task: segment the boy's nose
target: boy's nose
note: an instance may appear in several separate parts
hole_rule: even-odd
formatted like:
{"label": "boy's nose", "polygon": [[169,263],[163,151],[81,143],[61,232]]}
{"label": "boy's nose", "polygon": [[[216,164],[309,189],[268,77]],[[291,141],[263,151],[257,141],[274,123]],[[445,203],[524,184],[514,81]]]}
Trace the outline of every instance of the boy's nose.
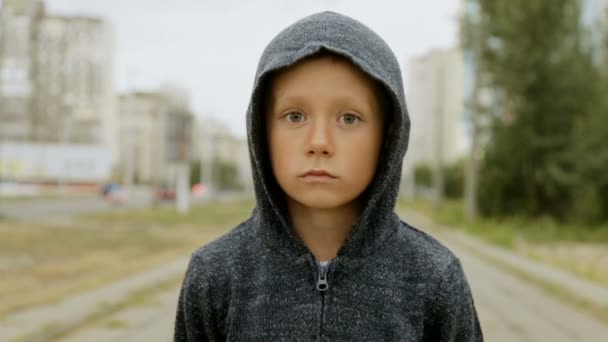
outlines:
{"label": "boy's nose", "polygon": [[319,122],[314,122],[310,127],[309,137],[308,142],[308,147],[307,147],[309,155],[324,155],[328,156],[333,155],[333,150],[332,137],[331,130],[328,124],[323,122]]}

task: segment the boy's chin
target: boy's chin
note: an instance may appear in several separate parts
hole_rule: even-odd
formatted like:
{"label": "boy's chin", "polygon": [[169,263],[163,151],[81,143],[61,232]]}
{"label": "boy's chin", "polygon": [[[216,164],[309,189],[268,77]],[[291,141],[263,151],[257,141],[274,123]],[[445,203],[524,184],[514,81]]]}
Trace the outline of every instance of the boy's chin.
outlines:
{"label": "boy's chin", "polygon": [[308,209],[329,210],[343,207],[353,203],[354,199],[346,198],[343,196],[333,196],[326,194],[306,194],[308,195],[299,196],[290,199],[296,201],[299,205]]}

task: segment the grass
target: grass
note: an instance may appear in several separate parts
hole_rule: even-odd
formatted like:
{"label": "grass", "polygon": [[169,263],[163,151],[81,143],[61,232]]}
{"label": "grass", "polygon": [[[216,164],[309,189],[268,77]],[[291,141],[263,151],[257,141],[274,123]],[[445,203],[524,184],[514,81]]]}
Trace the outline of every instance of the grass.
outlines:
{"label": "grass", "polygon": [[249,216],[254,205],[252,199],[230,203],[210,203],[192,210],[183,216],[171,208],[157,208],[145,210],[84,216],[69,225],[59,225],[40,223],[20,223],[7,220],[0,222],[0,262],[2,277],[0,284],[0,317],[19,310],[59,300],[71,294],[95,287],[133,273],[143,271],[190,253],[200,246],[226,232]]}
{"label": "grass", "polygon": [[123,320],[113,319],[112,319],[105,322],[105,326],[108,328],[113,329],[118,329],[120,330],[125,329],[129,327],[129,324]]}
{"label": "grass", "polygon": [[235,224],[235,219],[242,220],[249,216],[253,208],[253,200],[241,200],[230,203],[212,202],[200,207],[194,208],[188,213],[183,215],[176,212],[174,208],[164,207],[158,207],[151,209],[129,211],[98,214],[90,214],[82,217],[86,219],[91,219],[98,223],[107,224],[121,223],[122,224],[148,224],[153,223],[163,225],[175,226],[196,224],[202,226],[230,226]]}
{"label": "grass", "polygon": [[464,216],[463,203],[455,200],[447,201],[437,210],[429,201],[418,200],[411,202],[399,202],[400,207],[410,207],[432,218],[440,224],[451,226],[458,226],[463,229],[494,243],[507,247],[513,247],[517,241],[522,240],[532,243],[549,243],[562,242],[585,243],[608,243],[608,224],[603,226],[591,226],[560,223],[549,217],[531,219],[520,217],[513,217],[501,219],[491,219],[485,218],[474,220],[469,220]]}
{"label": "grass", "polygon": [[412,202],[399,202],[397,207],[403,209],[410,208],[422,213],[444,226],[455,227],[489,242],[512,250],[517,253],[548,263],[566,270],[574,274],[605,286],[608,285],[608,225],[600,226],[589,226],[560,223],[548,217],[533,219],[518,217],[499,219],[480,218],[475,220],[468,220],[464,215],[463,205],[461,201],[446,201],[440,208],[436,208],[428,201],[417,200]]}

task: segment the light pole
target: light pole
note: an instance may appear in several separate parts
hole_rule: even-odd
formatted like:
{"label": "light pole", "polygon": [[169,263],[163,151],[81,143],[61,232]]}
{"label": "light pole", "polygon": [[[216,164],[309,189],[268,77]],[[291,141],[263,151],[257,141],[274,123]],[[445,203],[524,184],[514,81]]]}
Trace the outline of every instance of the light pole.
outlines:
{"label": "light pole", "polygon": [[214,189],[213,180],[214,177],[213,172],[214,155],[215,143],[215,137],[210,126],[211,120],[204,120],[202,136],[202,143],[203,145],[201,149],[202,153],[201,160],[201,181],[205,187],[207,192],[213,193]]}
{"label": "light pole", "polygon": [[[63,117],[63,123],[62,136],[61,140],[63,147],[67,149],[70,146],[72,133],[72,106],[64,106]],[[67,191],[66,184],[69,180],[70,174],[70,169],[69,160],[64,159],[63,171],[60,176],[59,183],[59,189],[61,193],[65,193]]]}
{"label": "light pole", "polygon": [[[477,13],[471,18],[471,13],[469,13],[469,25],[473,26],[473,45],[471,53],[474,61],[474,81],[470,104],[471,112],[471,148],[467,163],[465,181],[465,216],[469,219],[475,219],[478,215],[478,202],[477,197],[479,177],[480,125],[479,121],[481,107],[480,98],[482,75],[482,59],[483,41],[485,38],[485,34],[483,26],[481,8],[476,6]],[[474,22],[471,22],[472,18]]]}
{"label": "light pole", "polygon": [[127,105],[127,113],[128,117],[125,123],[125,142],[126,144],[125,149],[126,151],[125,156],[124,185],[129,199],[132,197],[135,168],[135,141],[136,127],[133,126],[134,117],[136,114],[135,107],[134,94],[129,94]]}
{"label": "light pole", "polygon": [[177,182],[176,186],[177,194],[177,210],[182,214],[188,213],[190,206],[190,167],[191,155],[190,151],[191,145],[192,120],[190,116],[180,113],[179,115],[175,115],[174,119],[177,124],[177,136],[180,137],[174,141],[178,144],[177,167]]}
{"label": "light pole", "polygon": [[435,103],[434,107],[435,125],[435,134],[434,165],[433,169],[435,194],[434,199],[434,204],[436,208],[440,207],[442,205],[444,194],[444,135],[444,102],[446,101],[445,90],[445,62],[440,55],[437,65],[434,66],[434,73]]}
{"label": "light pole", "polygon": [[137,118],[136,97],[134,82],[135,77],[133,68],[129,68],[127,72],[127,81],[130,86],[130,92],[127,96],[126,108],[124,115],[123,121],[125,125],[125,129],[124,134],[126,134],[125,139],[126,146],[125,161],[125,167],[123,176],[123,180],[128,200],[132,199],[135,168],[135,148],[137,127],[135,126],[136,118]]}

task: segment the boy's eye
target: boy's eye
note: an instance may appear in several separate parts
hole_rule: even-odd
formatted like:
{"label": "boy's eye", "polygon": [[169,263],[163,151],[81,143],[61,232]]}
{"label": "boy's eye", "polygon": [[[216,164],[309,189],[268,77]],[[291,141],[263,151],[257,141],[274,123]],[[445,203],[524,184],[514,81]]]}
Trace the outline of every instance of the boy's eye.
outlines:
{"label": "boy's eye", "polygon": [[305,120],[305,118],[303,114],[295,112],[291,112],[286,115],[288,121],[295,123],[301,122]]}
{"label": "boy's eye", "polygon": [[353,114],[345,114],[340,117],[341,122],[347,125],[351,125],[355,123],[359,120],[359,117]]}

